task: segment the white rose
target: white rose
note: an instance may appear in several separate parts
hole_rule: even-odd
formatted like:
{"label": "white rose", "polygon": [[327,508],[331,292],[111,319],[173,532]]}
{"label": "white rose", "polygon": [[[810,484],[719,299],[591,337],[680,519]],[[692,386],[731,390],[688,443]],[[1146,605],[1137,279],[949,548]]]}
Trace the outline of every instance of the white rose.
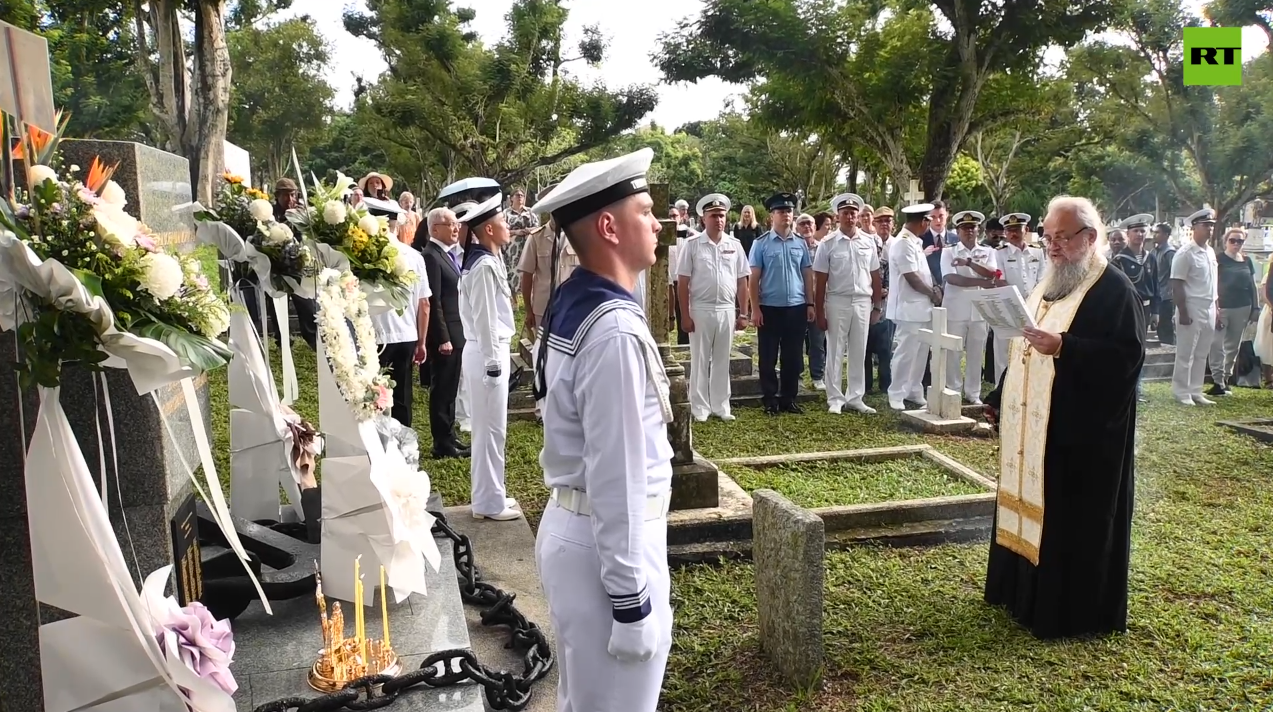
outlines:
{"label": "white rose", "polygon": [[372,236],[380,234],[381,230],[381,223],[375,216],[365,215],[359,220],[358,227],[368,234]]}
{"label": "white rose", "polygon": [[323,219],[329,225],[337,225],[345,222],[347,215],[346,205],[340,201],[332,200],[325,203],[323,210]]}
{"label": "white rose", "polygon": [[270,243],[275,244],[287,242],[293,239],[293,232],[286,224],[280,223],[273,223],[268,230],[268,239]]}
{"label": "white rose", "polygon": [[266,200],[262,199],[256,199],[251,202],[249,206],[249,211],[253,218],[262,222],[267,222],[273,219],[274,214],[272,204]]}
{"label": "white rose", "polygon": [[180,262],[175,258],[165,253],[159,252],[146,254],[141,260],[144,272],[141,281],[141,286],[158,300],[162,301],[171,298],[180,290],[184,280],[184,275]]}
{"label": "white rose", "polygon": [[42,185],[47,180],[58,181],[57,173],[50,167],[38,164],[30,167],[28,176],[32,186],[34,187]]}
{"label": "white rose", "polygon": [[121,209],[127,204],[126,194],[120,185],[111,179],[103,188],[100,195],[102,201],[109,205],[117,207]]}

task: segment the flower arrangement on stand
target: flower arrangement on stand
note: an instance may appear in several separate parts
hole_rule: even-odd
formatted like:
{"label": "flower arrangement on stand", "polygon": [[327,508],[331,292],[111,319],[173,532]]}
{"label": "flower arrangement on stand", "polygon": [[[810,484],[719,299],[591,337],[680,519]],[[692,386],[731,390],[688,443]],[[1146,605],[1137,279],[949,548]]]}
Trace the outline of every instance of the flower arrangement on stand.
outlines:
{"label": "flower arrangement on stand", "polygon": [[380,367],[376,342],[366,296],[360,287],[359,280],[350,272],[340,272],[325,268],[317,277],[317,299],[320,308],[317,317],[318,334],[331,366],[334,379],[344,399],[359,421],[371,420],[392,406],[393,381]]}
{"label": "flower arrangement on stand", "polygon": [[[201,223],[221,223],[234,234],[200,235],[206,241],[213,242],[226,258],[248,263],[272,296],[295,293],[307,296],[313,291],[306,286],[306,278],[315,276],[315,262],[309,248],[300,241],[288,223],[275,221],[273,207],[265,192],[246,186],[242,177],[227,172],[221,175],[222,183],[212,208],[197,207],[193,216]],[[235,237],[247,244],[236,244]]]}
{"label": "flower arrangement on stand", "polygon": [[347,176],[340,173],[334,186],[326,186],[315,178],[313,191],[309,194],[309,205],[288,212],[287,219],[311,241],[323,266],[340,272],[349,270],[367,294],[372,309],[387,306],[401,312],[408,304],[411,287],[418,278],[399,253],[399,247],[388,231],[386,219],[370,215],[363,206],[350,207],[342,200],[355,182]]}
{"label": "flower arrangement on stand", "polygon": [[[91,370],[101,370],[121,332],[160,342],[192,369],[205,372],[225,365],[231,353],[219,339],[229,326],[229,310],[224,298],[213,290],[195,258],[161,251],[146,227],[125,212],[124,190],[110,178],[115,168],[107,168],[96,158],[83,178],[63,177],[50,166],[56,157],[57,137],[38,146],[29,136],[22,152],[26,161],[27,188],[17,201],[0,200],[0,247],[10,268],[6,282],[21,297],[12,316],[22,348],[22,361],[17,366],[25,385],[58,386],[63,364],[75,362]],[[98,301],[108,309],[87,308]]]}

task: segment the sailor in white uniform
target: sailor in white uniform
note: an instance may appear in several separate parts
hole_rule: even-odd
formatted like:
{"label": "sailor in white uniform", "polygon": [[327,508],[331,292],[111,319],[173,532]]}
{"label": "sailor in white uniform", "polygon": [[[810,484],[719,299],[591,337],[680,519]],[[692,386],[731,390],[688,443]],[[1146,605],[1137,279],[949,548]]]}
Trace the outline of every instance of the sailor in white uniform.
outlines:
{"label": "sailor in white uniform", "polygon": [[[1025,233],[1032,218],[1026,213],[1010,213],[1001,218],[1005,239],[997,248],[996,261],[1006,283],[1017,288],[1023,299],[1027,299],[1042,276],[1046,260],[1042,249],[1030,245],[1026,242]],[[1010,337],[996,335],[994,339],[994,365],[997,371],[996,381],[1001,380],[1008,361],[1008,348]]]}
{"label": "sailor in white uniform", "polygon": [[468,227],[468,234],[459,290],[461,319],[466,338],[462,360],[462,376],[471,399],[472,437],[470,466],[472,515],[480,519],[512,520],[521,516],[514,500],[505,496],[505,452],[511,340],[516,332],[507,273],[498,250],[509,243],[511,236],[501,208],[502,194],[498,193],[457,218]]}
{"label": "sailor in white uniform", "polygon": [[896,342],[892,363],[893,380],[887,392],[890,409],[905,410],[907,400],[923,409],[927,404],[922,384],[923,375],[930,353],[930,344],[922,338],[921,329],[930,327],[932,307],[941,305],[942,291],[934,282],[920,236],[928,228],[931,212],[935,209],[933,204],[923,203],[902,208],[904,227],[893,239],[888,259],[890,289],[886,306],[886,316],[896,325]]}
{"label": "sailor in white uniform", "polygon": [[[826,391],[829,412],[839,414],[846,407],[859,413],[870,414],[877,412],[865,403],[865,356],[868,332],[873,319],[877,321],[881,311],[872,306],[882,295],[881,263],[874,236],[857,229],[858,214],[864,204],[861,197],[850,192],[834,197],[831,204],[839,223],[838,229],[823,240],[816,251],[813,263],[815,283],[815,310],[818,326],[827,332]],[[843,376],[847,359],[847,379]]]}
{"label": "sailor in white uniform", "polygon": [[544,445],[540,459],[551,496],[537,532],[536,557],[557,636],[559,671],[558,712],[656,712],[671,643],[672,619],[666,540],[672,453],[666,427],[672,420],[668,380],[644,314],[632,297],[638,274],[654,264],[659,230],[645,176],[654,154],[648,147],[630,155],[578,167],[538,205],[553,216],[575,249],[581,264],[551,298],[545,319],[547,336],[536,376],[537,397],[544,397]]}
{"label": "sailor in white uniform", "polygon": [[691,360],[690,391],[691,413],[697,422],[705,422],[711,414],[727,421],[735,420],[730,407],[730,362],[734,330],[745,328],[747,281],[751,268],[740,242],[724,232],[730,201],[722,194],[714,193],[703,197],[696,206],[696,213],[703,219],[705,231],[687,239],[680,248],[677,268],[678,282],[676,293],[680,301],[683,328],[689,333]]}
{"label": "sailor in white uniform", "polygon": [[[989,325],[972,303],[971,294],[979,289],[1006,285],[998,272],[995,249],[977,242],[979,227],[985,220],[985,215],[976,211],[963,211],[952,217],[958,238],[955,244],[942,251],[942,271],[945,287],[943,303],[948,313],[948,333],[963,339],[963,352],[949,351],[947,355],[946,380],[945,387],[958,392],[962,391],[967,402],[974,405],[981,405],[982,370]],[[961,356],[965,366],[961,370]]]}
{"label": "sailor in white uniform", "polygon": [[1215,211],[1207,206],[1186,218],[1192,229],[1192,239],[1182,244],[1172,260],[1170,276],[1177,316],[1175,321],[1177,340],[1172,385],[1173,396],[1182,406],[1215,405],[1202,392],[1207,359],[1219,324],[1218,301],[1218,261],[1210,240],[1216,218]]}

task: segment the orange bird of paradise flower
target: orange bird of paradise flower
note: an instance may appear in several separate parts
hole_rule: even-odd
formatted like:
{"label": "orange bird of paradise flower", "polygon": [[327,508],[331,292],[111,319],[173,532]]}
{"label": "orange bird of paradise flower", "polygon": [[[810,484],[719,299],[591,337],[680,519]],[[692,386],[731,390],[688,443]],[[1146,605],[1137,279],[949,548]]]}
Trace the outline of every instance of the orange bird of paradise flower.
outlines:
{"label": "orange bird of paradise flower", "polygon": [[100,161],[100,158],[95,156],[91,165],[85,181],[85,186],[90,190],[99,195],[111,178],[119,165],[118,161],[115,165],[108,168]]}

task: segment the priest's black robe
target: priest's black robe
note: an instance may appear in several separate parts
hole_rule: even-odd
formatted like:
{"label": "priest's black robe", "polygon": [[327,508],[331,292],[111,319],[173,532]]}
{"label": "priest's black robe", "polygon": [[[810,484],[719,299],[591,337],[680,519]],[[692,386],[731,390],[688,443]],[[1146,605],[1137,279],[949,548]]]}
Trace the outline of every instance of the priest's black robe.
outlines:
{"label": "priest's black robe", "polygon": [[[1138,297],[1129,279],[1119,270],[1107,267],[1079,304],[1056,359],[1043,468],[1044,511],[1038,566],[992,540],[985,591],[987,603],[1005,606],[1015,619],[1042,640],[1126,631],[1133,493],[1134,459],[1138,375],[1144,362],[1146,326]],[[1003,380],[986,399],[987,406],[999,410]]]}

